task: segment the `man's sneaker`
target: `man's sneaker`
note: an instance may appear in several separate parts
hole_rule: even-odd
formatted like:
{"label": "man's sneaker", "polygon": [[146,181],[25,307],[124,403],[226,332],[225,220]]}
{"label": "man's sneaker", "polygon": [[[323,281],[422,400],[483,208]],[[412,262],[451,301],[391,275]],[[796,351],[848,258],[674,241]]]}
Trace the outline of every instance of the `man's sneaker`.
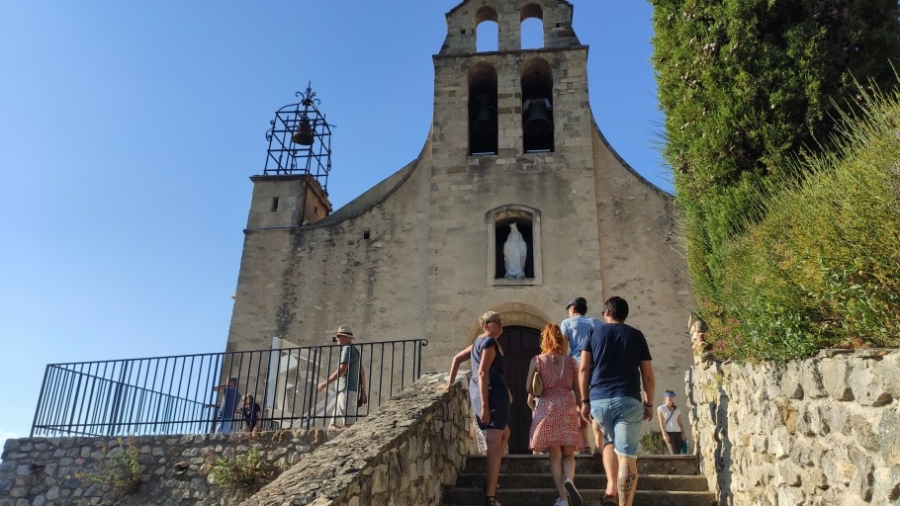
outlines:
{"label": "man's sneaker", "polygon": [[553,506],[568,506],[568,502],[562,499],[563,498],[558,498],[554,504]]}
{"label": "man's sneaker", "polygon": [[577,489],[572,481],[568,478],[566,478],[564,484],[566,490],[569,496],[569,502],[570,506],[583,506],[583,500],[581,495]]}

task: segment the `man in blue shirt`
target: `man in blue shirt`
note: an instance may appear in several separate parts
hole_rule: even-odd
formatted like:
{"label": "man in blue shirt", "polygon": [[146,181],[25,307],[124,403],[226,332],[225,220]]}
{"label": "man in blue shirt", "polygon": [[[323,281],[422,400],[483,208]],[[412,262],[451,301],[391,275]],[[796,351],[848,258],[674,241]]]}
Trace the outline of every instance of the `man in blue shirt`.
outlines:
{"label": "man in blue shirt", "polygon": [[604,324],[594,327],[582,351],[579,372],[582,417],[587,421],[593,419],[601,422],[604,434],[603,464],[608,476],[612,474],[615,478],[609,480],[602,500],[606,503],[613,503],[617,494],[619,506],[632,506],[638,479],[636,463],[639,434],[643,420],[652,420],[655,379],[648,344],[642,332],[624,323],[629,311],[627,302],[619,297],[611,297],[604,305]]}
{"label": "man in blue shirt", "polygon": [[237,378],[233,377],[225,384],[213,387],[213,390],[217,390],[222,393],[222,399],[220,403],[220,408],[217,421],[217,427],[216,432],[223,434],[228,434],[232,432],[235,415],[241,395],[237,388]]}
{"label": "man in blue shirt", "polygon": [[[587,303],[584,297],[576,297],[569,302],[566,307],[568,317],[559,324],[563,334],[569,341],[569,354],[579,363],[581,351],[588,339],[592,328],[603,323],[599,320],[585,316],[587,312]],[[603,436],[599,425],[595,420],[591,425],[598,450],[602,448]],[[582,436],[584,444],[581,454],[590,454],[591,450],[588,434],[588,424],[584,424],[582,428]]]}

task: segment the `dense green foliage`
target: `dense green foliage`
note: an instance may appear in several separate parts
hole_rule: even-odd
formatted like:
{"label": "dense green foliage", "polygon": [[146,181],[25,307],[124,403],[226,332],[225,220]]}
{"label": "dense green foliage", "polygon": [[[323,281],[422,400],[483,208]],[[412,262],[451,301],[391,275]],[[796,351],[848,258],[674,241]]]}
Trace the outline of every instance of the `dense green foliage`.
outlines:
{"label": "dense green foliage", "polygon": [[208,468],[209,474],[217,485],[221,486],[235,493],[237,497],[246,497],[257,491],[263,486],[275,479],[283,471],[275,464],[267,460],[256,447],[251,446],[245,454],[217,458],[210,463]]}
{"label": "dense green foliage", "polygon": [[95,465],[93,471],[85,473],[76,473],[76,477],[92,483],[97,483],[106,490],[113,492],[120,496],[134,494],[141,485],[139,474],[141,470],[140,457],[140,451],[134,438],[130,438],[126,446],[122,439],[118,439],[118,450],[107,460],[99,460]]}
{"label": "dense green foliage", "polygon": [[704,302],[704,314],[716,343],[712,352],[719,358],[788,360],[812,355],[821,348],[892,347],[900,346],[900,94],[865,94],[861,104],[867,112],[854,119],[844,116],[845,126],[836,135],[832,150],[817,155],[807,154],[796,165],[809,176],[803,182],[775,177],[768,178],[758,194],[764,218],[754,225],[745,224],[748,232],[729,241],[722,249],[722,287],[718,300]]}
{"label": "dense green foliage", "polygon": [[644,452],[645,453],[658,455],[667,454],[668,452],[665,442],[660,431],[652,430],[640,436],[640,445]]}
{"label": "dense green foliage", "polygon": [[665,158],[674,171],[677,198],[684,212],[688,261],[698,299],[716,302],[723,292],[725,246],[762,217],[770,176],[786,180],[805,176],[786,172],[797,165],[788,163],[804,146],[818,151],[837,125],[836,104],[843,104],[858,92],[852,76],[885,89],[895,84],[892,64],[900,63],[900,26],[897,0],[724,0],[713,2],[698,0],[656,0],[654,12],[654,56],[661,106],[665,113]]}

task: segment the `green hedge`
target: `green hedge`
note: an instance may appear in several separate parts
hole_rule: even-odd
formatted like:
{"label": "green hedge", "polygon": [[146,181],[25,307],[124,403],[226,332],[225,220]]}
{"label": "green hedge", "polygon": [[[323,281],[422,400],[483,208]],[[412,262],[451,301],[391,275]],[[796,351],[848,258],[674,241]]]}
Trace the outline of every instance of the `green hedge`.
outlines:
{"label": "green hedge", "polygon": [[764,360],[785,360],[807,357],[826,347],[900,347],[900,102],[897,95],[865,95],[860,104],[870,112],[858,119],[842,118],[847,126],[839,132],[834,149],[820,154],[807,154],[784,172],[810,174],[802,181],[788,177],[767,179],[751,197],[763,218],[748,217],[733,224],[747,231],[725,242],[711,266],[722,286],[716,298],[702,301],[701,312],[710,327],[717,359]]}
{"label": "green hedge", "polygon": [[723,248],[732,238],[745,232],[747,224],[762,217],[760,198],[766,198],[767,178],[789,178],[790,162],[805,146],[817,150],[839,125],[835,104],[843,104],[858,92],[853,75],[886,89],[895,84],[892,65],[900,65],[900,11],[897,0],[719,0],[654,0],[654,59],[660,104],[665,114],[665,159],[673,171],[678,204],[684,211],[688,262],[697,296],[702,300],[719,300],[723,288]]}

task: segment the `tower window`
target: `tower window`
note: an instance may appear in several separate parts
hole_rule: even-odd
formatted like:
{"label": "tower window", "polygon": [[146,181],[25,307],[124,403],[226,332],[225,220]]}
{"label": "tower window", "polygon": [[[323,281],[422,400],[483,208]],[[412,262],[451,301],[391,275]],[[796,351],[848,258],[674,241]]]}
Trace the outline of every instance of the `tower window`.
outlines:
{"label": "tower window", "polygon": [[483,155],[493,155],[498,153],[497,80],[497,74],[495,69],[487,63],[479,63],[469,70],[469,95],[468,99],[469,125],[469,154],[474,156]]}
{"label": "tower window", "polygon": [[485,52],[498,51],[499,47],[499,30],[498,17],[496,12],[493,8],[485,6],[479,9],[476,14],[476,41],[476,52]]}
{"label": "tower window", "polygon": [[521,49],[540,49],[544,48],[544,33],[543,12],[541,7],[536,4],[528,4],[521,9],[521,23],[520,27],[521,37]]}
{"label": "tower window", "polygon": [[523,149],[525,153],[554,152],[553,80],[551,70],[547,61],[540,58],[535,58],[528,61],[523,68],[521,81],[522,97],[522,115]]}
{"label": "tower window", "polygon": [[279,201],[279,197],[273,197],[272,199],[271,212],[277,212],[278,210]]}

